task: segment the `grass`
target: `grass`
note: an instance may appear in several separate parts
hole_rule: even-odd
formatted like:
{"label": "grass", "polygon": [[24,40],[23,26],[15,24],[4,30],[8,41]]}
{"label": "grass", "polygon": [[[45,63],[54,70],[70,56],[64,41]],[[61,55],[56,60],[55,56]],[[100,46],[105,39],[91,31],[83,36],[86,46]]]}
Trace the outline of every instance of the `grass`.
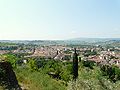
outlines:
{"label": "grass", "polygon": [[21,69],[21,67],[19,70],[19,68],[15,70],[16,74],[18,80],[20,85],[21,85],[22,88],[25,88],[29,90],[66,90],[66,88],[64,84],[63,85],[62,81],[54,79],[53,79],[48,75],[43,73],[43,72],[41,69],[38,73],[38,71],[30,71],[29,69],[25,68]]}

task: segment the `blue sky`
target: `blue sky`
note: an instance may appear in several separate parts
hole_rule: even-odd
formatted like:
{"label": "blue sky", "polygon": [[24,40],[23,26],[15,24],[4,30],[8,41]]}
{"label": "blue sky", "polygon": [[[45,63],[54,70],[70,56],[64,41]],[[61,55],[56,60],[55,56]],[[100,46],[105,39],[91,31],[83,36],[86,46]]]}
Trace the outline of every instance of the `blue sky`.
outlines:
{"label": "blue sky", "polygon": [[107,38],[120,38],[120,0],[0,0],[0,39],[3,40],[9,39],[12,40],[35,40],[33,39],[42,40],[46,40],[66,39],[82,37],[87,37],[94,38],[98,37]]}

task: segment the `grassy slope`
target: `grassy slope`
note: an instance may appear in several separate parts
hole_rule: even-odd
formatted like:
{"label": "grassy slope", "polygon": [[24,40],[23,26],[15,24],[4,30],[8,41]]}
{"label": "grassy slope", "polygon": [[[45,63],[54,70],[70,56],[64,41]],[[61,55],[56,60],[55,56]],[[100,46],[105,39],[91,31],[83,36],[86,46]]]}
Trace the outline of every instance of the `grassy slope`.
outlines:
{"label": "grassy slope", "polygon": [[65,89],[72,90],[120,90],[120,81],[115,82],[117,83],[113,83],[109,80],[105,78],[107,77],[102,76],[102,74],[99,67],[95,66],[94,65],[94,69],[91,69],[87,67],[85,67],[81,65],[79,65],[79,75],[77,80],[75,81],[71,81],[69,82],[67,87],[64,85],[62,81],[51,78],[49,75],[42,73],[45,71],[41,71],[37,72],[37,71],[32,72],[27,69],[17,69],[16,72],[17,77],[19,82],[24,88],[28,88],[30,90],[67,90]]}
{"label": "grassy slope", "polygon": [[97,68],[95,65],[94,69],[90,69],[86,67],[80,67],[79,70],[79,75],[77,80],[75,81],[73,81],[69,82],[68,90],[120,90],[120,81],[119,81],[115,83],[113,83],[101,75],[101,72],[98,66]]}
{"label": "grassy slope", "polygon": [[[27,68],[22,68],[18,67],[15,71],[18,81],[22,88],[24,88],[30,90],[67,90],[65,89],[72,90],[120,90],[120,81],[118,81],[115,83],[113,83],[104,76],[103,77],[99,67],[95,66],[94,65],[94,69],[91,69],[87,67],[85,67],[81,65],[79,65],[79,75],[77,80],[75,81],[70,81],[68,84],[68,86],[65,86],[61,80],[57,80],[50,77],[49,75],[45,74],[43,70],[38,71],[40,72],[35,71],[31,71]],[[1,88],[0,86],[0,90],[2,90]]]}
{"label": "grassy slope", "polygon": [[21,88],[25,88],[29,90],[66,90],[66,88],[62,83],[61,81],[56,81],[58,80],[53,79],[46,74],[45,75],[42,71],[38,72],[34,71],[35,72],[30,71],[27,69],[19,69],[15,70],[17,77],[18,80],[20,85],[23,87]]}

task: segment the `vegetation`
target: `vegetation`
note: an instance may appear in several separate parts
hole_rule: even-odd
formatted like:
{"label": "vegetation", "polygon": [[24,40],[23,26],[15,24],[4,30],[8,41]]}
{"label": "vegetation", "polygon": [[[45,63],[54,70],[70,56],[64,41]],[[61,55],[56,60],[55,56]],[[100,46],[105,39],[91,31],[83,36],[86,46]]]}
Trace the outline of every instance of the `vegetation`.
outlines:
{"label": "vegetation", "polygon": [[[79,70],[79,75],[77,80],[75,81],[70,81],[68,84],[68,85],[67,89],[70,90],[119,90],[120,86],[120,82],[118,79],[116,82],[112,82],[110,78],[103,75],[103,72],[102,72],[100,67],[95,64],[93,65],[93,69],[90,68],[92,66],[89,65],[86,67],[86,65],[85,67],[83,63],[79,63],[79,68],[78,72]],[[118,71],[116,72],[119,72],[120,70]],[[90,67],[87,67],[89,66],[90,66]],[[117,73],[116,74],[117,76]]]}
{"label": "vegetation", "polygon": [[78,76],[78,54],[76,52],[76,48],[75,48],[73,56],[73,79],[76,79]]}
{"label": "vegetation", "polygon": [[0,55],[0,59],[4,61],[9,62],[12,66],[14,69],[16,66],[16,62],[20,59],[13,54],[3,54],[5,55]]}
{"label": "vegetation", "polygon": [[46,74],[41,70],[38,71],[40,72],[36,71],[32,71],[27,68],[22,68],[20,67],[15,70],[17,78],[21,87],[29,90],[55,90],[53,89],[58,90],[66,90],[65,84],[64,86],[62,83],[62,81],[57,81],[56,79],[52,79],[49,75]]}
{"label": "vegetation", "polygon": [[87,50],[84,54],[84,56],[88,57],[89,56],[93,55],[97,55],[97,52],[95,51]]}
{"label": "vegetation", "polygon": [[0,46],[16,46],[16,44],[14,43],[10,43],[4,42],[0,42]]}
{"label": "vegetation", "polygon": [[[120,70],[119,68],[115,66],[103,65],[97,65],[96,63],[89,61],[82,61],[78,62],[78,73],[80,74],[75,74],[79,76],[78,77],[76,80],[71,79],[73,78],[73,67],[72,69],[73,63],[71,62],[62,62],[58,60],[46,59],[38,57],[34,58],[26,58],[27,62],[28,60],[27,64],[25,63],[19,64],[16,62],[25,58],[21,58],[16,55],[10,54],[4,54],[6,55],[1,55],[1,57],[0,58],[4,60],[5,62],[9,62],[12,66],[17,78],[19,84],[23,89],[34,90],[74,90],[119,90],[120,86]],[[0,67],[0,78],[5,76],[4,75],[5,71]],[[0,89],[2,88],[4,87],[0,87]]]}
{"label": "vegetation", "polygon": [[115,83],[116,81],[120,80],[120,69],[116,66],[112,65],[114,66],[104,65],[103,65],[102,64],[101,69],[103,76],[105,76],[109,79]]}

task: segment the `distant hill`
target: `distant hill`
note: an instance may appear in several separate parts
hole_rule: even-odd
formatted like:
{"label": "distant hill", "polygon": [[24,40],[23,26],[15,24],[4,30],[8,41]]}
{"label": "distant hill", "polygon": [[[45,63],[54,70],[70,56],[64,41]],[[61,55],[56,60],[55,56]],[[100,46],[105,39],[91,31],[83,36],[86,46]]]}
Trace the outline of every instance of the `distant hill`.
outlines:
{"label": "distant hill", "polygon": [[92,45],[97,44],[101,44],[99,45],[103,44],[101,45],[108,44],[112,44],[112,43],[116,44],[116,42],[118,46],[120,42],[120,38],[73,38],[75,39],[63,40],[0,40],[0,42],[5,43],[9,43],[24,44],[28,44],[43,45],[67,45],[72,44],[77,45],[75,44],[79,45],[80,44],[85,45],[94,44]]}
{"label": "distant hill", "polygon": [[120,38],[73,38],[75,39],[71,39],[69,40],[76,41],[82,41],[90,43],[100,42],[113,41],[118,41],[116,42],[120,41]]}
{"label": "distant hill", "polygon": [[107,40],[120,40],[120,38],[75,38],[71,39],[68,40],[77,40],[88,41],[92,40],[96,41]]}

